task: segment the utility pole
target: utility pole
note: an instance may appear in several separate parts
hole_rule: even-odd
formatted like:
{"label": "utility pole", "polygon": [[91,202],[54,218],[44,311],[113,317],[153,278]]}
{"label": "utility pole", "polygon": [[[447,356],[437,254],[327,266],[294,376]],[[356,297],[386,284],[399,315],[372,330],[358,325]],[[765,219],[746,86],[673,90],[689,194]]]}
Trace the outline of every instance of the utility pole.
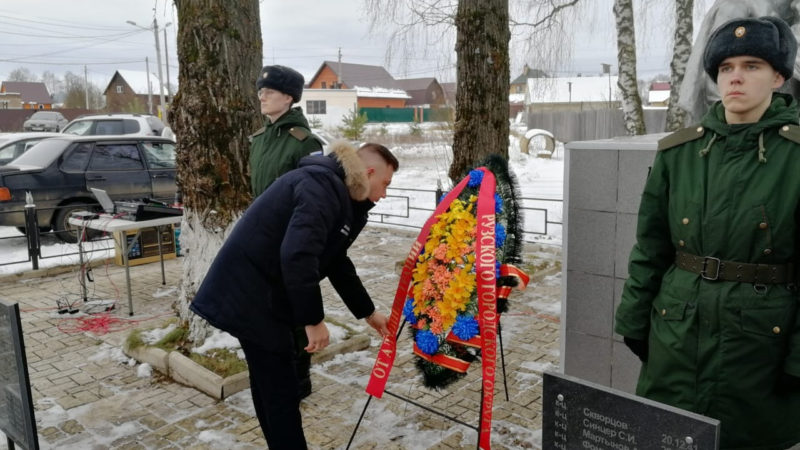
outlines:
{"label": "utility pole", "polygon": [[89,95],[88,74],[87,67],[85,64],[84,68],[85,86],[85,107],[88,111],[89,107]]}
{"label": "utility pole", "polygon": [[159,40],[158,31],[158,26],[156,18],[154,16],[153,23],[153,29],[155,41],[157,64],[158,69],[159,85],[159,89],[160,107],[162,111],[162,121],[168,126],[168,121],[166,103],[164,93],[164,81],[161,68],[161,60]]}
{"label": "utility pole", "polygon": [[339,47],[338,50],[338,61],[337,82],[337,89],[341,89],[342,87],[342,79],[341,75],[342,69],[342,61],[341,63],[342,56],[341,47]]}
{"label": "utility pole", "polygon": [[149,60],[146,56],[146,76],[147,80],[148,98],[148,113],[151,114],[153,113],[152,89],[152,85],[150,79]]}
{"label": "utility pole", "polygon": [[[163,111],[162,120],[168,126],[168,121],[166,103],[164,93],[164,81],[160,62],[161,60],[159,39],[158,32],[158,26],[156,18],[154,16],[152,28],[154,34],[156,51],[156,61],[158,68],[159,88],[160,106]],[[139,26],[133,21],[128,20],[127,23],[145,30],[150,30],[150,28]],[[149,78],[149,67],[148,69],[148,80]],[[151,106],[150,114],[152,114],[152,108]]]}
{"label": "utility pole", "polygon": [[[168,53],[167,34],[167,30],[166,29],[169,23],[163,28],[164,40],[165,61],[166,75],[167,102],[171,102],[172,93],[170,87],[169,62]],[[165,109],[165,115],[166,113],[166,107]]]}

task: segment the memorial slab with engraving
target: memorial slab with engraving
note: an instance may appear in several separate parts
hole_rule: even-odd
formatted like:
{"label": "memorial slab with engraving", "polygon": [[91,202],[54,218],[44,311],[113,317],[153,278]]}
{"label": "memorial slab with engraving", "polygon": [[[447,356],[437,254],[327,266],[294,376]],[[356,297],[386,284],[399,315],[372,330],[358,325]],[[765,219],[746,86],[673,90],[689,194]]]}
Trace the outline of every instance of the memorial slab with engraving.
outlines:
{"label": "memorial slab with engraving", "polygon": [[573,377],[545,371],[543,391],[542,448],[549,449],[641,450],[646,449],[671,450],[713,450],[719,447],[719,421],[700,415]]}
{"label": "memorial slab with engraving", "polygon": [[9,448],[13,449],[15,445],[27,450],[34,450],[39,449],[31,394],[18,305],[9,303],[0,299],[0,429],[6,436]]}

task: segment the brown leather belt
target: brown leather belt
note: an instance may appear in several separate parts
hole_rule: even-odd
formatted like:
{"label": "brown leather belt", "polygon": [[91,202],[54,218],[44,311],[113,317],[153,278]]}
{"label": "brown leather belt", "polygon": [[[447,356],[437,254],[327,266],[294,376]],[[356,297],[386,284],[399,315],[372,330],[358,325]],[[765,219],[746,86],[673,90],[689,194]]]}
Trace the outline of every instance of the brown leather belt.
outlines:
{"label": "brown leather belt", "polygon": [[705,257],[693,255],[679,250],[676,254],[675,264],[678,268],[698,274],[704,279],[711,281],[733,281],[758,284],[794,284],[796,277],[794,264],[757,264],[720,260],[719,258],[707,256]]}

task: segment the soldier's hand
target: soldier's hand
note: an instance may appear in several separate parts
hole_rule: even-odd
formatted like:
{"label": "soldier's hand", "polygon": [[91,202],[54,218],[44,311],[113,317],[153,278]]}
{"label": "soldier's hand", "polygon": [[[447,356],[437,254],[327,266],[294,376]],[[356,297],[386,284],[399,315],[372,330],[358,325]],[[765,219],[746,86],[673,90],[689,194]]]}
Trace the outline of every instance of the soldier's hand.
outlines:
{"label": "soldier's hand", "polygon": [[306,325],[305,329],[309,344],[304,349],[309,353],[313,353],[324,349],[329,343],[329,332],[323,320],[321,322],[315,325]]}

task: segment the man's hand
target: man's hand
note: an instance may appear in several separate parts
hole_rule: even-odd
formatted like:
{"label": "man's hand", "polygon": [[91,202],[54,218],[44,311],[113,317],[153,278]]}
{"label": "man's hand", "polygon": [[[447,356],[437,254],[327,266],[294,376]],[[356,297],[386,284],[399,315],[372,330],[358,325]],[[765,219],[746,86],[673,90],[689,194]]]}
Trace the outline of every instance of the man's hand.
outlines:
{"label": "man's hand", "polygon": [[381,337],[385,337],[389,335],[388,326],[387,328],[388,321],[387,317],[381,313],[376,310],[369,316],[365,319],[368,325],[369,325],[379,333]]}
{"label": "man's hand", "polygon": [[329,343],[329,332],[323,320],[321,322],[315,325],[306,325],[305,329],[308,339],[309,344],[304,349],[309,353],[313,353],[324,349]]}

